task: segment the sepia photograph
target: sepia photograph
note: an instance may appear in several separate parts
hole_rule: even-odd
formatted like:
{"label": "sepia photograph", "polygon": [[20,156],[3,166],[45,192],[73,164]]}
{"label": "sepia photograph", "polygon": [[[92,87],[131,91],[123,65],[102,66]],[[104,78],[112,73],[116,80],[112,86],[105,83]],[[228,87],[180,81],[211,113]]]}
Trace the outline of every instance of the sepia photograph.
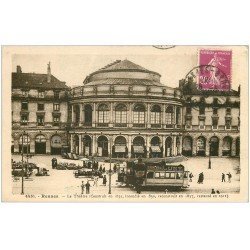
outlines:
{"label": "sepia photograph", "polygon": [[248,201],[248,183],[247,130],[248,124],[246,104],[249,100],[241,93],[248,89],[248,46],[175,46],[156,46],[41,46],[4,46],[2,61],[5,65],[3,87],[9,90],[3,93],[11,105],[2,112],[11,116],[11,123],[5,125],[11,127],[10,139],[3,133],[6,144],[4,159],[4,201],[73,201],[86,202],[97,201],[160,202],[183,201],[187,202],[202,201]]}

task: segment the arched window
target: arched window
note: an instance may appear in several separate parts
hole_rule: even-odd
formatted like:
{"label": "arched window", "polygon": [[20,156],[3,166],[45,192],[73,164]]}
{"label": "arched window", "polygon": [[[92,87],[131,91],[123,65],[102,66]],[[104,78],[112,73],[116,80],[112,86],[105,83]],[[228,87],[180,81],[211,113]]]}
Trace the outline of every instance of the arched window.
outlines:
{"label": "arched window", "polygon": [[173,106],[168,106],[166,110],[166,124],[168,125],[172,125],[173,123],[173,117],[174,119],[173,112]]}
{"label": "arched window", "polygon": [[101,124],[108,124],[109,120],[109,109],[107,105],[105,104],[100,104],[98,108],[98,123]]}
{"label": "arched window", "polygon": [[116,126],[119,126],[123,124],[123,125],[127,123],[127,109],[126,105],[122,104],[118,104],[115,108],[115,120]]}
{"label": "arched window", "polygon": [[160,124],[161,120],[160,121],[161,109],[159,105],[154,105],[151,110],[151,124]]}
{"label": "arched window", "polygon": [[134,107],[133,112],[133,122],[135,126],[142,125],[146,124],[145,123],[145,109],[144,105],[140,104],[136,104]]}

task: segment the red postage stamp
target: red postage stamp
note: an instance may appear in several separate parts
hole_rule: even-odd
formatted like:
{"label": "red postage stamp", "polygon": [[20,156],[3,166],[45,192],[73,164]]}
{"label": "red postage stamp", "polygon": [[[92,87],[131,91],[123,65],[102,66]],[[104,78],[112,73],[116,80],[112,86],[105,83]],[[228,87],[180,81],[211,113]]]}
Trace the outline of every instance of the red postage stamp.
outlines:
{"label": "red postage stamp", "polygon": [[230,91],[231,83],[231,67],[232,55],[232,51],[218,50],[209,50],[203,49],[199,51],[199,65],[202,66],[199,72],[198,81],[199,89],[206,90],[211,90]]}

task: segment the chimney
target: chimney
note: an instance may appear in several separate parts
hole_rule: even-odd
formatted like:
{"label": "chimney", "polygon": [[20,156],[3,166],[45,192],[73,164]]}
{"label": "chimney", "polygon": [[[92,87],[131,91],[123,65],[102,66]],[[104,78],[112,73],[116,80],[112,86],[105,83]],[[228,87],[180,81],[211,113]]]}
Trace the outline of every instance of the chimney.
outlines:
{"label": "chimney", "polygon": [[50,83],[51,81],[51,74],[50,61],[47,66],[47,82]]}
{"label": "chimney", "polygon": [[16,73],[20,74],[21,72],[22,74],[22,70],[20,65],[17,65],[16,69]]}

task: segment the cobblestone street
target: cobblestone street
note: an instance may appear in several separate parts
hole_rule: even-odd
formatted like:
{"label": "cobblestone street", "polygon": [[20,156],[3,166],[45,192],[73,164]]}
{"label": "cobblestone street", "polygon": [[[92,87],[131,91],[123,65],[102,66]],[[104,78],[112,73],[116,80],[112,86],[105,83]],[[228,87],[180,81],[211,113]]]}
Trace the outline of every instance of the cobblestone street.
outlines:
{"label": "cobblestone street", "polygon": [[[239,164],[239,158],[211,158],[212,169],[208,169],[208,158],[201,157],[199,158],[195,158],[190,158],[186,161],[181,162],[188,170],[192,172],[194,176],[189,188],[179,192],[192,193],[211,193],[211,189],[213,188],[221,193],[235,193],[240,191],[240,176],[236,169]],[[39,177],[32,175],[27,181],[25,178],[24,189],[25,194],[65,194],[63,195],[72,194],[81,194],[81,185],[83,180],[85,184],[89,180],[91,185],[90,192],[92,194],[108,194],[108,182],[106,187],[102,183],[102,179],[99,179],[97,186],[93,186],[93,180],[87,177],[81,178],[75,178],[72,170],[56,170],[51,168],[51,162],[52,156],[35,156],[28,161],[38,164],[44,163],[49,171],[50,176],[45,176]],[[117,182],[117,174],[113,174],[111,179],[112,187],[112,194],[132,194],[137,192],[132,188],[123,186]],[[21,190],[21,179],[18,181],[13,181],[13,194],[20,194]],[[221,183],[221,174],[223,173],[227,174],[229,171],[232,175],[232,179],[231,183],[227,182]],[[204,184],[197,184],[197,179],[200,172],[204,172]],[[143,190],[143,193],[147,194],[156,193],[164,193],[164,190],[152,190]],[[21,155],[15,155],[12,157],[14,161],[21,161]],[[109,168],[109,163],[101,163],[107,171]],[[112,167],[113,169],[113,162]],[[108,173],[107,178],[108,180]]]}

